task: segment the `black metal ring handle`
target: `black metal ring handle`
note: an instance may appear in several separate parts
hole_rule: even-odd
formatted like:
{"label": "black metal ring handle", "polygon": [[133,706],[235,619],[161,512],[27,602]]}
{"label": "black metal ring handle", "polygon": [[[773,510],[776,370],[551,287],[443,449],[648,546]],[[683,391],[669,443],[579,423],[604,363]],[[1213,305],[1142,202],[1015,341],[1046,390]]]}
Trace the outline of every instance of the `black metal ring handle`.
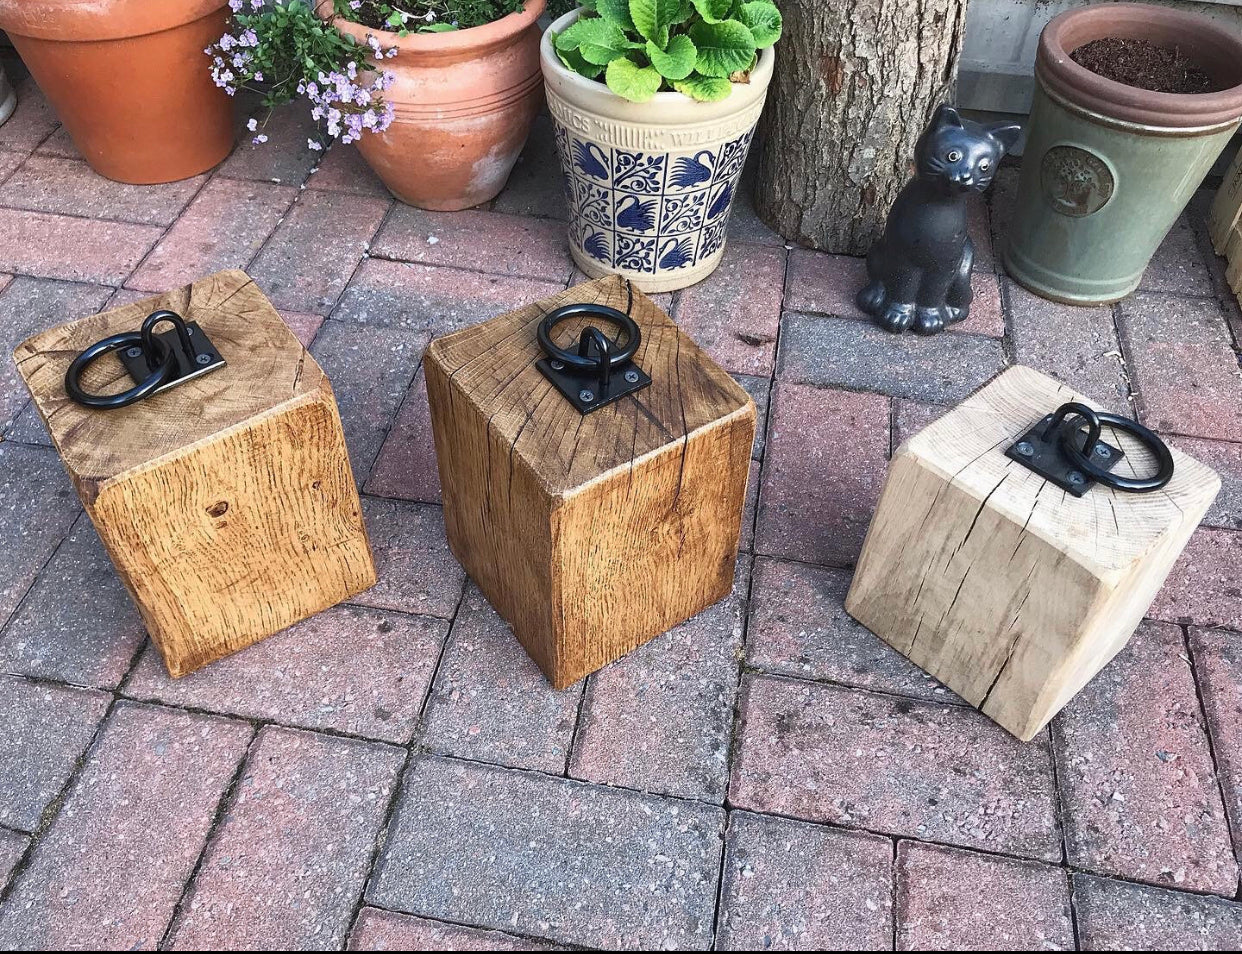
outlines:
{"label": "black metal ring handle", "polygon": [[[637,325],[629,315],[607,306],[592,304],[580,303],[561,307],[549,313],[538,326],[537,335],[540,346],[550,358],[583,372],[594,372],[606,379],[611,370],[631,360],[637,352],[641,342],[641,333]],[[624,347],[618,348],[615,340],[602,350],[595,336],[604,337],[598,329],[590,328],[584,330],[577,354],[559,347],[551,339],[551,331],[560,322],[580,316],[599,317],[615,323],[625,331],[628,337]],[[593,340],[600,355],[593,357],[589,354],[588,343]]]}
{"label": "black metal ring handle", "polygon": [[[183,349],[192,360],[195,351],[190,339],[188,329],[180,316],[171,311],[160,310],[148,315],[139,331],[112,335],[93,344],[76,357],[66,371],[64,385],[70,399],[84,406],[100,409],[116,409],[131,405],[149,396],[170,380],[178,368],[175,352],[161,339],[154,335],[154,327],[162,321],[170,321],[175,327]],[[80,378],[90,364],[109,352],[136,346],[144,350],[151,373],[147,378],[128,390],[109,395],[91,394],[81,387]]]}
{"label": "black metal ring handle", "polygon": [[[1122,491],[1139,493],[1157,490],[1167,485],[1174,474],[1174,461],[1168,447],[1156,433],[1135,420],[1106,412],[1099,412],[1077,403],[1067,403],[1058,409],[1045,433],[1050,434],[1052,428],[1060,426],[1060,448],[1076,467],[1103,485]],[[1130,434],[1148,448],[1155,455],[1158,465],[1155,475],[1141,478],[1120,476],[1099,466],[1090,459],[1099,437],[1102,423]],[[1075,444],[1074,438],[1082,426],[1075,419],[1066,420],[1071,416],[1088,421],[1088,438],[1080,450]]]}

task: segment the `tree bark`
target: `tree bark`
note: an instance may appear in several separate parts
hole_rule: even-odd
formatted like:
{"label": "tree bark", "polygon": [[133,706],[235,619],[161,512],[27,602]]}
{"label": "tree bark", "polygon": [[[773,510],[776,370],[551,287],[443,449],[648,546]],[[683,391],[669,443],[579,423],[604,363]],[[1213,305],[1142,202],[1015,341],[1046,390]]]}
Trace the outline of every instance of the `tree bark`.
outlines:
{"label": "tree bark", "polygon": [[936,105],[949,96],[955,81],[965,22],[966,0],[798,0],[781,4],[785,28],[777,49],[775,72],[762,125],[756,204],[761,217],[789,241],[836,253],[865,254],[881,230],[890,205],[908,177],[916,140]]}

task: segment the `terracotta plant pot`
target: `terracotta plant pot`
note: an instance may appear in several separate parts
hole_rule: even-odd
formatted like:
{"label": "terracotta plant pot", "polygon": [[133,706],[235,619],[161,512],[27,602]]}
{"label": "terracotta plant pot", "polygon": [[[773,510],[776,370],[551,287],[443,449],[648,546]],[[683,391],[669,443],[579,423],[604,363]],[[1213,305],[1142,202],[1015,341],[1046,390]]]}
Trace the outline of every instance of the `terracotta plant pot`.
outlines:
{"label": "terracotta plant pot", "polygon": [[589,277],[622,274],[646,292],[673,291],[704,279],[718,266],[725,249],[728,221],[754,130],[765,102],[775,60],[774,48],[762,49],[748,84],[735,83],[728,98],[714,103],[699,103],[678,92],[657,92],[649,102],[634,103],[615,94],[604,84],[566,69],[553,48],[550,34],[563,32],[579,15],[575,10],[554,22],[542,41],[541,60],[571,212],[569,242],[572,259]]}
{"label": "terracotta plant pot", "polygon": [[[1042,33],[1036,59],[1036,88],[1009,241],[1003,251],[1005,268],[1016,281],[1043,297],[1064,302],[1090,305],[1118,300],[1137,288],[1149,260],[1242,120],[1242,36],[1199,14],[1144,4],[1110,3],[1065,12],[1051,21]],[[1107,37],[1138,39],[1180,50],[1224,89],[1214,93],[1176,94],[1148,91],[1107,79],[1075,63],[1069,54],[1087,43]]]}
{"label": "terracotta plant pot", "polygon": [[[340,31],[363,43],[373,34],[385,50],[396,46],[398,54],[381,65],[396,78],[384,97],[396,107],[395,121],[382,133],[365,132],[357,144],[361,154],[395,197],[409,204],[429,210],[452,211],[477,206],[495,197],[503,188],[523,148],[542,100],[538,53],[539,33],[536,21],[545,8],[545,0],[528,0],[525,9],[488,24],[458,31],[400,36],[337,18],[332,22]],[[321,16],[331,18],[332,0],[321,0],[318,7]]]}
{"label": "terracotta plant pot", "polygon": [[229,11],[224,0],[0,0],[0,28],[5,30],[85,159],[102,175],[122,182],[143,184],[173,181],[203,173],[224,159],[233,147],[234,137],[231,99],[211,79],[205,47],[221,38]]}

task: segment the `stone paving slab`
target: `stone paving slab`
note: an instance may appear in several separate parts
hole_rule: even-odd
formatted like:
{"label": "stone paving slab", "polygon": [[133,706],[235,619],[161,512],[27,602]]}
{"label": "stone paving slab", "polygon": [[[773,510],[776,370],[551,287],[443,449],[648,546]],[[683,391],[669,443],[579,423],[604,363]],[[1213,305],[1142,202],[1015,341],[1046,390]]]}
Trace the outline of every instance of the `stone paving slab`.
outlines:
{"label": "stone paving slab", "polygon": [[104,949],[154,948],[164,936],[184,886],[202,850],[218,804],[229,785],[250,741],[251,727],[235,721],[124,702],[116,707],[47,833],[40,840],[0,910],[0,948]]}
{"label": "stone paving slab", "polygon": [[1192,628],[1190,632],[1190,645],[1197,682],[1201,696],[1217,774],[1224,798],[1235,847],[1242,844],[1242,633]]}
{"label": "stone paving slab", "polygon": [[891,950],[893,942],[893,846],[888,839],[874,835],[826,828],[786,819],[734,811],[729,820],[717,937],[717,950]]}
{"label": "stone paving slab", "polygon": [[1067,872],[1054,866],[903,840],[897,848],[897,950],[1011,950],[1015,951],[1066,950],[1075,948]]}
{"label": "stone paving slab", "polygon": [[60,793],[90,742],[111,701],[106,693],[51,684],[41,684],[14,677],[0,677],[0,826],[30,832],[38,828],[45,810]]}
{"label": "stone paving slab", "polygon": [[4,891],[12,874],[20,862],[30,842],[30,837],[8,829],[0,829],[0,892]]}
{"label": "stone paving slab", "polygon": [[352,598],[351,602],[376,608],[447,618],[454,616],[463,592],[465,572],[451,555],[445,534],[442,509],[436,507],[366,496],[363,500],[363,513],[379,578],[375,586]]}
{"label": "stone paving slab", "polygon": [[372,468],[364,489],[369,494],[434,504],[441,503],[441,488],[435,454],[430,411],[426,388],[424,367],[420,364],[419,369],[392,424]]}
{"label": "stone paving slab", "polygon": [[163,227],[0,208],[0,269],[36,277],[120,285],[162,236]]}
{"label": "stone paving slab", "polygon": [[1242,532],[1202,528],[1196,531],[1148,611],[1148,617],[1171,622],[1242,630],[1242,582],[1239,578],[1238,567],[1242,565]]}
{"label": "stone paving slab", "polygon": [[1181,628],[1147,622],[1124,650],[1053,720],[1053,735],[1064,814],[1067,857],[1071,865],[1145,882],[1233,896],[1238,891],[1238,871],[1206,733],[1200,719],[1196,690]]}
{"label": "stone paving slab", "polygon": [[354,606],[337,606],[192,674],[171,680],[157,651],[150,644],[123,690],[128,697],[312,729],[327,730],[405,745],[413,739],[422,707],[448,626],[446,621]]}
{"label": "stone paving slab", "polygon": [[258,734],[228,806],[181,905],[181,913],[170,934],[169,948],[188,950],[336,950],[343,946],[405,755],[401,749],[268,726]]}
{"label": "stone paving slab", "polygon": [[367,902],[389,909],[496,930],[509,930],[562,943],[641,949],[707,949],[711,944],[724,812],[692,801],[665,799],[531,773],[431,757],[419,757],[407,770],[397,810],[366,894]]}
{"label": "stone paving slab", "polygon": [[744,681],[741,728],[729,794],[731,806],[1051,861],[1061,860],[1061,835],[1054,802],[1052,759],[1044,736],[1022,744],[975,710],[926,703],[795,680],[749,675]]}

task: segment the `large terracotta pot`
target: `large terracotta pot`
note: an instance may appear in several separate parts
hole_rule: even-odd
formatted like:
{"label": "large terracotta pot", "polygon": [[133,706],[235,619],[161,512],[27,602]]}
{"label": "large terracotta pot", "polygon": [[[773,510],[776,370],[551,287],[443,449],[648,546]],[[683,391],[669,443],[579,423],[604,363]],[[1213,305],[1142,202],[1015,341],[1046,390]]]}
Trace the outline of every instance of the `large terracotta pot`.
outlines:
{"label": "large terracotta pot", "polygon": [[708,277],[724,255],[729,218],[755,128],[765,102],[775,63],[774,47],[762,50],[747,83],[735,83],[729,96],[720,102],[697,102],[679,92],[657,92],[649,102],[635,103],[618,96],[602,83],[566,69],[553,49],[551,36],[568,28],[580,13],[574,10],[552,24],[542,43],[542,66],[570,210],[569,245],[574,261],[587,276],[623,275],[646,292],[664,292],[682,288]]}
{"label": "large terracotta pot", "polygon": [[[336,18],[337,29],[363,43],[373,34],[384,49],[397,47],[398,56],[384,61],[381,68],[394,73],[395,81],[384,96],[395,106],[396,119],[384,133],[365,132],[357,143],[362,155],[392,193],[406,203],[430,210],[459,210],[485,203],[501,192],[522,150],[542,100],[537,19],[545,8],[545,0],[528,0],[525,9],[489,24],[458,31],[400,36]],[[331,18],[331,0],[320,0],[319,14]]]}
{"label": "large terracotta pot", "polygon": [[[1057,301],[1089,306],[1118,300],[1138,287],[1148,262],[1242,120],[1242,36],[1199,14],[1145,4],[1119,3],[1098,5],[1065,12],[1051,21],[1042,33],[1036,59],[1036,86],[1016,202],[1002,259],[1010,276],[1036,294]],[[1084,44],[1106,37],[1131,38],[1180,49],[1223,88],[1217,93],[1171,94],[1135,88],[1100,76],[1075,63],[1070,54]]]}
{"label": "large terracotta pot", "polygon": [[223,35],[228,12],[226,0],[0,0],[0,28],[5,30],[86,160],[98,173],[118,181],[141,184],[174,181],[202,173],[228,156],[234,141],[231,99],[212,82],[205,48]]}

